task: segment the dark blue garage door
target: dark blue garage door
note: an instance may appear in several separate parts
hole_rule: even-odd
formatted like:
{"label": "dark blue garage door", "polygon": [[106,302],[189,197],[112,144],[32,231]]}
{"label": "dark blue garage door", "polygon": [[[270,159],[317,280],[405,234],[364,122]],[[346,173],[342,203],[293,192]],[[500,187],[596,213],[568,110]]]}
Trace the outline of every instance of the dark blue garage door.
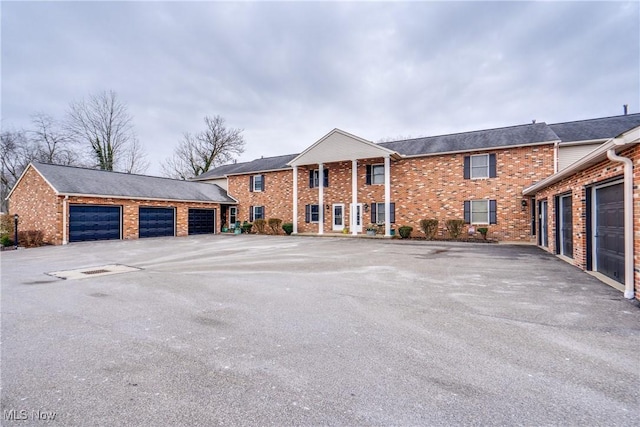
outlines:
{"label": "dark blue garage door", "polygon": [[139,207],[139,238],[149,237],[170,236],[174,236],[174,208]]}
{"label": "dark blue garage door", "polygon": [[209,234],[215,232],[215,209],[189,209],[188,228],[188,235],[197,234]]}
{"label": "dark blue garage door", "polygon": [[625,279],[625,257],[624,234],[624,195],[623,184],[621,183],[596,189],[596,255],[597,271],[618,282],[624,283]]}
{"label": "dark blue garage door", "polygon": [[69,241],[73,242],[99,240],[120,239],[121,221],[121,206],[116,206],[71,205],[69,208]]}

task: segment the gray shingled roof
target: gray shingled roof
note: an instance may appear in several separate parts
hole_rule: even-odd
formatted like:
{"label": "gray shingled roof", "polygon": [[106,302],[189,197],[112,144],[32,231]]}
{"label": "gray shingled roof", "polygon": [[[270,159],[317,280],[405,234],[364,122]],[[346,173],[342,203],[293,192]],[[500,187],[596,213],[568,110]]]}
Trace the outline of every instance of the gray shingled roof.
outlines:
{"label": "gray shingled roof", "polygon": [[451,152],[471,151],[497,147],[516,146],[555,141],[559,138],[549,129],[545,123],[536,123],[509,127],[476,131],[444,135],[381,143],[381,146],[397,152],[402,155],[418,155]]}
{"label": "gray shingled roof", "polygon": [[195,180],[212,179],[212,178],[223,177],[227,175],[241,174],[245,173],[267,171],[282,169],[288,169],[292,168],[286,164],[299,155],[300,154],[291,154],[273,157],[262,158],[247,162],[224,165],[213,169],[193,179]]}
{"label": "gray shingled roof", "polygon": [[31,163],[53,187],[59,194],[76,194],[105,196],[123,198],[147,198],[151,199],[205,202],[236,203],[227,193],[224,189],[214,184],[185,181],[165,178],[106,171],[66,166],[38,163]]}
{"label": "gray shingled roof", "polygon": [[625,115],[570,122],[551,124],[548,125],[558,136],[562,142],[586,141],[587,140],[607,139],[615,137],[626,131],[635,127],[640,126],[640,114],[631,114]]}

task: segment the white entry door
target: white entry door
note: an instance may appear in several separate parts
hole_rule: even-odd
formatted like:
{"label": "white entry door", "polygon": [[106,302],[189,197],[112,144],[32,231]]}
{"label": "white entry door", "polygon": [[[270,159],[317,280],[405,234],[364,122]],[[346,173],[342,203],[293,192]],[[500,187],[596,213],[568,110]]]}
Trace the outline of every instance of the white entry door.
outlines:
{"label": "white entry door", "polygon": [[363,231],[363,227],[362,223],[363,223],[362,217],[363,209],[363,203],[358,203],[351,206],[351,212],[353,216],[353,223],[352,227],[358,233]]}
{"label": "white entry door", "polygon": [[344,220],[345,208],[344,210],[345,204],[333,204],[333,220],[332,225],[333,223],[332,230],[335,231],[342,231],[345,225]]}

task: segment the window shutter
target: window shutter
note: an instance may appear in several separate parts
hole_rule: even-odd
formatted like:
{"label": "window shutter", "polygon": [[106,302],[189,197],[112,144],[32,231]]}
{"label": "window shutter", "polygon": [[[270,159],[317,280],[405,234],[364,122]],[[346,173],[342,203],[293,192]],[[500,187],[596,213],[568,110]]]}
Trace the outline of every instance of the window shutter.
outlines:
{"label": "window shutter", "polygon": [[464,167],[463,178],[466,179],[470,179],[470,156],[465,156],[464,159]]}
{"label": "window shutter", "polygon": [[496,200],[490,200],[489,203],[489,214],[490,224],[497,224],[497,204]]}
{"label": "window shutter", "polygon": [[324,169],[323,172],[323,181],[324,179],[323,185],[324,187],[328,187],[329,185],[329,171],[328,169]]}
{"label": "window shutter", "polygon": [[309,188],[313,188],[314,186],[314,170],[310,170],[309,173]]}
{"label": "window shutter", "polygon": [[262,191],[265,191],[266,187],[265,182],[265,175],[263,175],[265,174],[261,175],[262,181]]}
{"label": "window shutter", "polygon": [[253,192],[254,186],[254,178],[252,174],[249,178],[249,191],[252,192]]}
{"label": "window shutter", "polygon": [[308,205],[305,205],[305,222],[308,223],[310,222],[310,205],[306,204]]}
{"label": "window shutter", "polygon": [[266,217],[266,213],[265,206],[261,206],[262,214],[262,219],[265,219]]}
{"label": "window shutter", "polygon": [[374,202],[372,202],[371,205],[370,210],[371,208],[371,223],[377,223],[377,204]]}
{"label": "window shutter", "polygon": [[496,164],[496,154],[490,154],[489,157],[489,177],[494,179],[497,175]]}
{"label": "window shutter", "polygon": [[471,206],[470,201],[464,201],[464,222],[468,224],[471,223]]}
{"label": "window shutter", "polygon": [[254,208],[255,207],[251,206],[249,208],[249,222],[253,222],[254,220]]}
{"label": "window shutter", "polygon": [[391,223],[395,223],[395,203],[390,203],[390,221]]}
{"label": "window shutter", "polygon": [[366,183],[367,185],[371,185],[372,179],[372,166],[370,165],[366,165]]}

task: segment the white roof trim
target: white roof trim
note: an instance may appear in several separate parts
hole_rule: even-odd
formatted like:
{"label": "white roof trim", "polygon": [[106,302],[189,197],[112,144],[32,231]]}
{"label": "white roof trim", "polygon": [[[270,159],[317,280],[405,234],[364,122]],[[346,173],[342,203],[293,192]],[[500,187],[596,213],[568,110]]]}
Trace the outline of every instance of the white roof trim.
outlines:
{"label": "white roof trim", "polygon": [[625,132],[614,138],[609,139],[608,141],[559,172],[527,188],[523,189],[523,195],[528,196],[533,195],[537,192],[570,176],[597,163],[607,159],[607,151],[614,149],[618,152],[625,148],[626,145],[640,144],[640,126],[637,127]]}
{"label": "white roof trim", "polygon": [[58,191],[44,176],[33,164],[34,163],[29,163],[25,168],[22,173],[5,199],[5,200],[9,200],[9,199],[14,191],[17,187],[20,182],[26,174],[29,169],[29,168],[33,168],[41,177],[54,191],[56,195],[60,195]]}
{"label": "white roof trim", "polygon": [[[212,201],[194,200],[184,200],[180,199],[160,198],[149,197],[131,196],[103,195],[88,194],[76,193],[57,193],[58,196],[81,197],[93,198],[125,200],[160,201],[172,202],[193,203],[216,204],[234,204],[227,202]],[[228,197],[232,198],[237,204],[237,200],[231,196]]]}
{"label": "white roof trim", "polygon": [[331,131],[317,141],[288,163],[289,166],[300,166],[320,163],[316,160],[311,160],[314,151],[318,151],[319,147],[328,141],[332,137],[336,135],[347,138],[362,146],[362,151],[361,155],[344,156],[336,155],[333,157],[320,156],[322,163],[327,163],[377,157],[388,157],[399,158],[399,153],[380,146],[372,142],[346,132],[336,128]]}
{"label": "white roof trim", "polygon": [[552,145],[558,142],[560,140],[555,140],[551,141],[547,141],[541,142],[511,145],[472,149],[461,150],[441,152],[420,154],[406,155],[401,155],[401,158],[406,159],[425,157],[432,157],[442,155],[447,155],[467,153],[503,150],[515,148],[520,148],[532,146]]}

